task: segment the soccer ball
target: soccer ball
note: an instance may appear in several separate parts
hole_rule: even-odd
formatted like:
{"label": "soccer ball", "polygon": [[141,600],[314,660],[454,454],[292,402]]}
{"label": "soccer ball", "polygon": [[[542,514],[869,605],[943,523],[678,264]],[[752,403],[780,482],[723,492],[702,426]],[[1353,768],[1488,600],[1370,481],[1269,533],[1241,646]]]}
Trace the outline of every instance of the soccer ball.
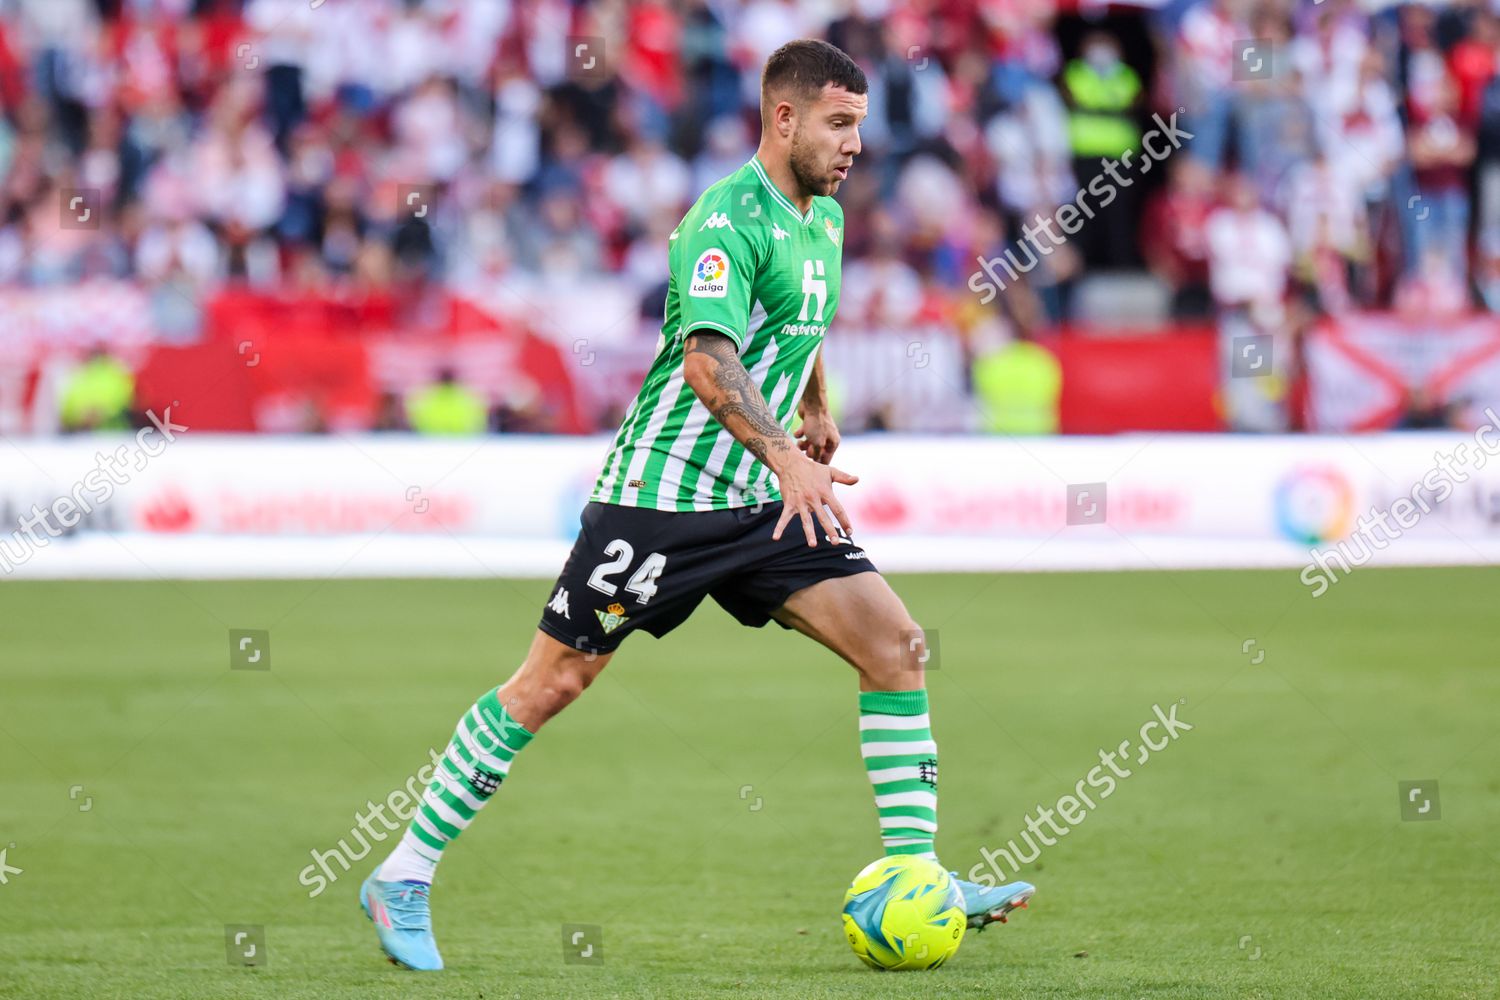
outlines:
{"label": "soccer ball", "polygon": [[867,866],[855,877],[845,896],[842,915],[847,938],[856,955],[870,967],[881,970],[924,970],[939,967],[959,949],[967,924],[962,891],[948,872],[933,860],[907,855],[883,857]]}

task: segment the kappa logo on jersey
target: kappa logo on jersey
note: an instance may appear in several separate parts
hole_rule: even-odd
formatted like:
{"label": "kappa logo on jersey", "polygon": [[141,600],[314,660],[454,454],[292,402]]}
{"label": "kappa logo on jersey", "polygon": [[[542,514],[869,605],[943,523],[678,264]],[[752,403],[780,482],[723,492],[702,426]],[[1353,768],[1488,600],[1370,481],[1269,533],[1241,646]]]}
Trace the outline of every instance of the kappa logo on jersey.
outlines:
{"label": "kappa logo on jersey", "polygon": [[610,634],[624,624],[628,619],[624,614],[624,606],[618,603],[613,603],[604,610],[596,610],[596,614],[606,635]]}
{"label": "kappa logo on jersey", "polygon": [[773,222],[772,235],[775,240],[779,241],[783,240],[789,236],[788,232],[780,227],[778,223]]}
{"label": "kappa logo on jersey", "polygon": [[569,596],[566,588],[559,588],[547,606],[549,610],[561,615],[567,620],[571,620],[569,610]]}
{"label": "kappa logo on jersey", "polygon": [[717,248],[710,248],[702,253],[694,265],[693,277],[688,294],[693,297],[712,298],[721,298],[727,295],[728,258],[724,250]]}
{"label": "kappa logo on jersey", "polygon": [[716,212],[710,214],[700,227],[699,232],[705,229],[716,229],[727,228],[734,232],[734,228],[730,219],[727,214],[720,212]]}

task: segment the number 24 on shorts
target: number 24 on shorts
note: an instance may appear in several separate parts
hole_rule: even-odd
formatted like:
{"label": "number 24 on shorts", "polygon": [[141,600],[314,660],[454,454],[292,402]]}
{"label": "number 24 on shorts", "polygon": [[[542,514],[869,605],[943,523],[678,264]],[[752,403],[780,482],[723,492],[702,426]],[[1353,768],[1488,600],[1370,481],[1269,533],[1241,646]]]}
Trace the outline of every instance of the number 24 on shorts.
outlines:
{"label": "number 24 on shorts", "polygon": [[[607,579],[626,570],[635,557],[633,547],[623,539],[616,539],[605,545],[604,554],[613,558],[597,566],[587,581],[589,587],[611,597],[617,595],[618,587]],[[666,566],[666,557],[659,553],[650,553],[625,583],[626,592],[635,595],[639,604],[645,605],[657,591],[656,582]]]}

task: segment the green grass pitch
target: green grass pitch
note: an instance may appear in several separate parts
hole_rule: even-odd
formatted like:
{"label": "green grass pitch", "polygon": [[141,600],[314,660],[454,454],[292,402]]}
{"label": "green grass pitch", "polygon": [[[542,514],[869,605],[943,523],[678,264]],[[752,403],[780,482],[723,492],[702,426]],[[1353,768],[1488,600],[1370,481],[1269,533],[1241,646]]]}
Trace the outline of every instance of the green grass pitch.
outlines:
{"label": "green grass pitch", "polygon": [[[357,884],[386,846],[312,900],[298,872],[348,834],[356,811],[392,792],[447,738],[459,711],[514,668],[548,593],[546,581],[0,583],[0,841],[9,871],[0,891],[0,997],[1089,997],[1494,997],[1500,994],[1500,752],[1499,569],[1363,570],[1314,601],[1291,572],[894,577],[916,618],[938,633],[940,664],[928,680],[942,762],[939,847],[947,866],[965,869],[1021,831],[1025,812],[1063,796],[1111,748],[1172,702],[1193,730],[1151,759],[1026,871],[1040,891],[1029,912],[966,940],[951,963],[932,974],[874,974],[848,952],[837,915],[844,886],[880,850],[871,797],[857,753],[855,673],[821,648],[782,630],[744,631],[710,603],[667,640],[633,637],[587,695],[540,733],[484,815],[448,854],[435,889],[435,925],[449,970],[424,979],[386,965],[356,901]],[[229,629],[270,629],[270,671],[229,670]],[[1437,821],[1402,821],[1398,782],[1439,780]],[[563,924],[602,926],[602,963],[565,963]],[[225,925],[263,926],[265,965],[228,962]]]}

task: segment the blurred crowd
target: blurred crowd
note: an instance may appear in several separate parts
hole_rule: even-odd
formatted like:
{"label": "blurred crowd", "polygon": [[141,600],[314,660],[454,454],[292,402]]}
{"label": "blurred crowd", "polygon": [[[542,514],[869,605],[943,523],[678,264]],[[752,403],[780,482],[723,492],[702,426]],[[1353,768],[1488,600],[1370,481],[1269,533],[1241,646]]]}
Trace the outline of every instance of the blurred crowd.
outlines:
{"label": "blurred crowd", "polygon": [[[604,0],[0,0],[0,286],[49,286],[95,277],[131,278],[154,290],[164,333],[191,339],[203,298],[230,283],[291,293],[417,295],[434,284],[467,292],[525,317],[563,345],[633,344],[654,334],[665,293],[666,237],[698,193],[750,157],[757,138],[758,73],[767,55],[790,37],[823,36],[855,56],[871,80],[864,153],[840,195],[848,220],[840,325],[893,365],[931,354],[934,377],[889,399],[881,370],[843,391],[856,424],[930,430],[999,426],[983,387],[1014,384],[1013,372],[984,373],[987,357],[1046,367],[1033,351],[1006,352],[1044,330],[1098,320],[1086,288],[1099,275],[1135,275],[1158,293],[1160,319],[1228,321],[1267,331],[1360,307],[1437,312],[1500,307],[1500,20],[1481,3],[1395,6],[1372,14],[1354,2],[1179,1],[1157,9],[1101,8],[1093,20],[1027,0]],[[1193,138],[1158,169],[1117,184],[1111,204],[990,304],[973,293],[976,263],[1017,245],[1031,220],[1051,216],[1104,174],[1101,164],[1137,147],[1156,114],[1171,116]],[[955,394],[980,396],[972,413],[931,405]],[[1056,382],[1038,368],[1030,384]]]}

